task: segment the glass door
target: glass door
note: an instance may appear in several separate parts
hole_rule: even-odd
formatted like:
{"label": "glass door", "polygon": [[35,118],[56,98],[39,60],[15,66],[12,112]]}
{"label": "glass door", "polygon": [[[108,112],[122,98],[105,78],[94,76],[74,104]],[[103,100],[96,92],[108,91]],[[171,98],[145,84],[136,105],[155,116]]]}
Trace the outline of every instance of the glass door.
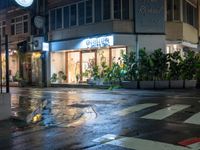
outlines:
{"label": "glass door", "polygon": [[82,80],[83,82],[87,81],[87,79],[91,78],[91,72],[92,68],[95,64],[96,63],[95,60],[95,52],[93,51],[91,52],[82,52]]}
{"label": "glass door", "polygon": [[80,80],[80,52],[68,52],[68,83],[78,83]]}

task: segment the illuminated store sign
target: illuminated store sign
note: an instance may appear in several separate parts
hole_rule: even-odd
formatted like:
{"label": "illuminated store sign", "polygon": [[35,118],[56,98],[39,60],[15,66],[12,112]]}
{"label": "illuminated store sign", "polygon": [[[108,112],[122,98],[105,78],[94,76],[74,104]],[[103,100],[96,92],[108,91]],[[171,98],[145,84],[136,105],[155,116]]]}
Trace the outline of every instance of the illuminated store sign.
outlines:
{"label": "illuminated store sign", "polygon": [[23,7],[28,7],[32,5],[33,1],[34,0],[15,0],[17,3],[18,4]]}
{"label": "illuminated store sign", "polygon": [[93,38],[89,38],[82,41],[82,44],[84,44],[83,47],[90,48],[94,48],[103,47],[112,46],[113,44],[113,36],[103,36],[101,37]]}
{"label": "illuminated store sign", "polygon": [[43,42],[43,44],[42,42],[43,46],[42,50],[45,51],[49,51],[49,43]]}

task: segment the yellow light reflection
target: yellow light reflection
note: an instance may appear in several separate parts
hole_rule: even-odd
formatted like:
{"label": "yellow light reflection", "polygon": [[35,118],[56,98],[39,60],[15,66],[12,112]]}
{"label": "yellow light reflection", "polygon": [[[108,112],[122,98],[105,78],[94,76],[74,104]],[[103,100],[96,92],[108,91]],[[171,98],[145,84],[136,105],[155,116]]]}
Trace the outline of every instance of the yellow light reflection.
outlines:
{"label": "yellow light reflection", "polygon": [[34,52],[32,56],[34,56],[32,57],[36,59],[41,57],[41,53],[39,52]]}
{"label": "yellow light reflection", "polygon": [[42,119],[42,115],[41,114],[37,114],[33,117],[32,122],[34,123],[38,122]]}

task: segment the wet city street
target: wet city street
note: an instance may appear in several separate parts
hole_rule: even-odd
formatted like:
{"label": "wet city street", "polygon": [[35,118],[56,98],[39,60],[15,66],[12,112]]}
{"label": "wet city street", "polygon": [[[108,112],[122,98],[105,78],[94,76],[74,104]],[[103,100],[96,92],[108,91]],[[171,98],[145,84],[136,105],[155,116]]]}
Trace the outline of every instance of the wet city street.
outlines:
{"label": "wet city street", "polygon": [[12,110],[12,117],[9,121],[0,121],[0,150],[26,150],[24,149],[33,150],[52,150],[56,149],[73,150],[79,150],[83,149],[92,150],[126,150],[130,149],[137,150],[200,150],[200,94],[199,90],[159,90],[155,91],[143,90],[129,90],[119,89],[115,90],[99,89],[83,89],[61,88],[11,88]]}

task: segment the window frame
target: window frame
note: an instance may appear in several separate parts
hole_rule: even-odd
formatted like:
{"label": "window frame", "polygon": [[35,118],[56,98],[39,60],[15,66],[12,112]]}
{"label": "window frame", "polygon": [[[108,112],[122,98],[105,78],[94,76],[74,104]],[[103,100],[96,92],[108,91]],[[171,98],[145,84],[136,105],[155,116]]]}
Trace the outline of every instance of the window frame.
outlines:
{"label": "window frame", "polygon": [[[25,34],[29,33],[29,14],[25,14],[15,17],[14,16],[11,20],[10,27],[12,32],[12,26],[14,30],[14,31],[13,35],[11,31],[11,35],[13,36],[16,35]],[[21,32],[20,29],[18,33],[17,31],[17,25],[21,25],[18,27],[21,27]],[[27,32],[25,32],[25,27],[24,23],[27,23]],[[27,17],[25,20],[24,17],[27,16]]]}

